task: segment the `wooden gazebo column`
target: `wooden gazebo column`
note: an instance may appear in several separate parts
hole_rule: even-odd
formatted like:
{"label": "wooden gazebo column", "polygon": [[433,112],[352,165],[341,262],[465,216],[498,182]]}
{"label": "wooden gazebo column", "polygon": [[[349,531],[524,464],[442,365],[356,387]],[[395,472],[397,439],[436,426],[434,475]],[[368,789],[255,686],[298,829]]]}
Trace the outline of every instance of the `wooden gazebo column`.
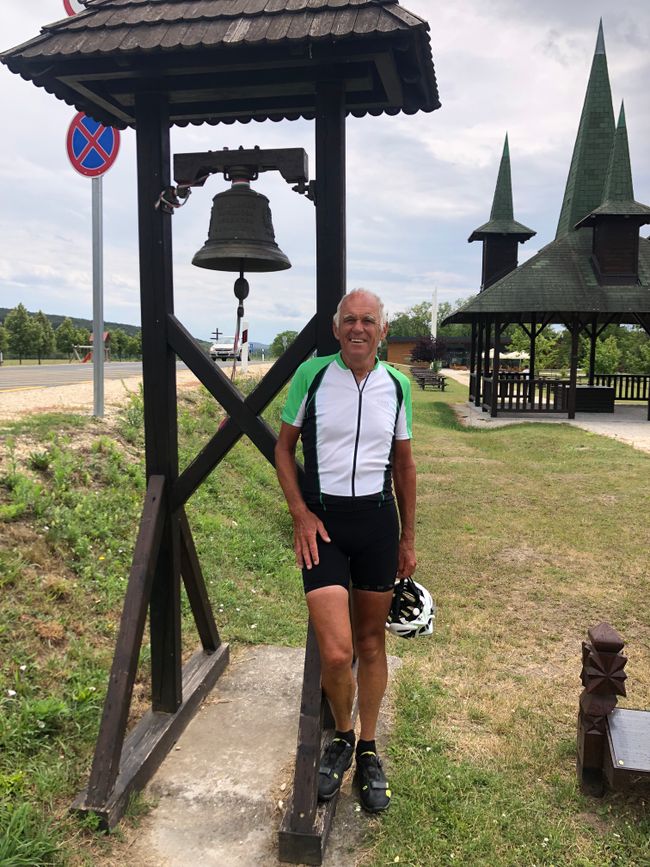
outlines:
{"label": "wooden gazebo column", "polygon": [[536,341],[538,333],[537,330],[537,317],[532,313],[530,323],[530,336],[529,359],[529,363],[528,367],[529,371],[528,380],[527,399],[530,403],[532,409],[534,409],[535,399],[535,388],[534,383],[536,371]]}
{"label": "wooden gazebo column", "polygon": [[[317,86],[316,121],[315,125],[316,165],[317,348],[318,355],[329,354],[339,349],[332,330],[332,317],[346,289],[345,136],[345,112],[344,91],[341,83],[325,82]],[[281,861],[313,865],[321,865],[337,803],[338,793],[328,802],[319,805],[317,798],[318,777],[324,721],[331,723],[329,709],[322,693],[319,652],[313,627],[310,621],[307,636],[293,790],[279,833],[279,856]]]}
{"label": "wooden gazebo column", "polygon": [[499,384],[498,380],[500,365],[500,346],[501,324],[500,320],[497,316],[494,321],[494,353],[492,365],[492,388],[490,412],[491,417],[497,417],[498,402],[499,394]]}
{"label": "wooden gazebo column", "polygon": [[484,337],[484,322],[479,319],[478,325],[476,364],[475,391],[474,400],[475,406],[480,408],[482,397],[482,383],[483,359]]}
{"label": "wooden gazebo column", "polygon": [[568,393],[568,402],[567,407],[569,419],[575,419],[576,410],[577,369],[578,365],[580,322],[578,316],[573,316],[570,322],[571,343],[570,356],[569,386]]}
{"label": "wooden gazebo column", "polygon": [[[476,388],[476,367],[477,357],[476,353],[477,347],[477,333],[478,329],[476,321],[472,321],[471,326],[470,353],[470,362],[469,366],[470,370],[470,382],[468,398],[470,402],[474,399]],[[474,385],[472,389],[472,379],[474,383]]]}

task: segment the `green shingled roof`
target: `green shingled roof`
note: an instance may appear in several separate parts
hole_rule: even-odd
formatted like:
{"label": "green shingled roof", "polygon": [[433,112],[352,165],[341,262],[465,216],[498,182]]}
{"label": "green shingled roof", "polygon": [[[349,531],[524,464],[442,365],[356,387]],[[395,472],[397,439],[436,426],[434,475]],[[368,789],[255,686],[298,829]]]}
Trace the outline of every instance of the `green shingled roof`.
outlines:
{"label": "green shingled roof", "polygon": [[508,138],[506,133],[504,146],[489,221],[473,231],[468,240],[470,242],[477,240],[484,240],[487,235],[512,235],[517,236],[521,243],[535,235],[535,231],[518,222],[513,219],[513,205],[510,160]]}
{"label": "green shingled roof", "polygon": [[614,117],[602,26],[601,21],[586,94],[571,163],[556,235],[557,239],[573,230],[576,224],[598,207],[603,201],[604,182],[607,174],[614,135]]}
{"label": "green shingled roof", "polygon": [[623,313],[623,321],[635,321],[624,314],[650,313],[650,240],[639,238],[639,282],[626,285],[599,285],[591,260],[592,229],[579,229],[551,242],[538,253],[509,274],[490,286],[445,320],[444,324],[470,322],[483,315],[523,314],[524,318],[529,314],[556,313],[562,314],[579,313]]}
{"label": "green shingled roof", "polygon": [[641,225],[650,221],[650,207],[635,201],[634,194],[624,107],[622,103],[617,126],[604,189],[603,202],[580,222],[577,227],[593,224],[595,216],[619,216],[641,218],[636,221]]}

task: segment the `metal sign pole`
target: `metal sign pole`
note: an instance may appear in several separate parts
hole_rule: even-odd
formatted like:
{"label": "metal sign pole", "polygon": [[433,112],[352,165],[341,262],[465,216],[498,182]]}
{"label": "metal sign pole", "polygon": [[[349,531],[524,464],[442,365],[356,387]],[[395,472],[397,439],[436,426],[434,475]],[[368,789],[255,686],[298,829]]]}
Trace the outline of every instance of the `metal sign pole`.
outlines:
{"label": "metal sign pole", "polygon": [[104,345],[103,334],[104,328],[103,305],[103,201],[102,176],[92,178],[92,245],[93,267],[93,352],[94,416],[102,418],[104,414]]}

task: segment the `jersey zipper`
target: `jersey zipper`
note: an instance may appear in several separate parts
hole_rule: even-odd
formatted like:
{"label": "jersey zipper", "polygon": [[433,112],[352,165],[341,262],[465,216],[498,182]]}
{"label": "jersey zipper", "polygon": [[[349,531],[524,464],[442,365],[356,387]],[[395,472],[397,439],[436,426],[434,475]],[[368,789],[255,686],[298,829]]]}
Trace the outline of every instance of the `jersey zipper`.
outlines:
{"label": "jersey zipper", "polygon": [[351,370],[358,392],[358,406],[357,425],[353,458],[353,462],[351,482],[351,488],[352,498],[356,497],[355,488],[355,480],[357,459],[360,434],[360,428],[362,408],[362,398],[364,390],[371,372],[369,372],[364,380],[363,385],[360,387],[353,372]]}

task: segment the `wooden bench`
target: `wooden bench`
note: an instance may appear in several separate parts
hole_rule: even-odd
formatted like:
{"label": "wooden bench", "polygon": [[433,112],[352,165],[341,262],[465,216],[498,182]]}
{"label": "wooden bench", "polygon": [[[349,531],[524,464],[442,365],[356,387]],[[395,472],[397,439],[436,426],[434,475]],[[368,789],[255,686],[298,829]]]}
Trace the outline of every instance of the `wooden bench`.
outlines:
{"label": "wooden bench", "polygon": [[410,368],[410,372],[420,387],[424,390],[428,386],[444,391],[446,386],[446,377],[429,369],[417,368]]}

